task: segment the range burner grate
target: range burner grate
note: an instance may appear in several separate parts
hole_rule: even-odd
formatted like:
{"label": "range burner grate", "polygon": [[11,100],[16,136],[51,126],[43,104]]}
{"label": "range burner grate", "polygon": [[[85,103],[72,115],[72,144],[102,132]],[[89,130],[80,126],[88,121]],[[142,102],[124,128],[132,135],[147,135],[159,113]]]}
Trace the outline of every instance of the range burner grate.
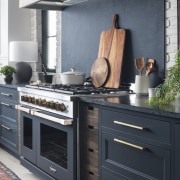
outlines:
{"label": "range burner grate", "polygon": [[53,84],[40,84],[36,85],[26,85],[27,88],[33,88],[42,90],[53,91],[66,94],[75,95],[80,95],[97,94],[106,94],[115,93],[121,91],[126,91],[131,92],[130,87],[127,83],[126,85],[121,85],[120,88],[109,88],[101,87],[97,88],[91,85],[71,85]]}

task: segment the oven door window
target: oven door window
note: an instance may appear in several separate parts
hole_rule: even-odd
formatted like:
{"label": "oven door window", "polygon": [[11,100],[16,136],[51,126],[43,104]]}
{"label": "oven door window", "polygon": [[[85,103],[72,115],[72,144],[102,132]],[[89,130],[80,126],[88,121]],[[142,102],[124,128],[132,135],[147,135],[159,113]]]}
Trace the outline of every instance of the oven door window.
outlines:
{"label": "oven door window", "polygon": [[24,139],[23,144],[24,146],[30,149],[33,149],[33,141],[32,137],[33,137],[32,133],[33,127],[32,119],[28,118],[29,117],[24,117],[23,122],[24,120],[24,124],[23,129],[24,129],[23,134]]}
{"label": "oven door window", "polygon": [[66,169],[67,169],[67,132],[62,131],[53,127],[41,123],[40,126],[40,155]]}

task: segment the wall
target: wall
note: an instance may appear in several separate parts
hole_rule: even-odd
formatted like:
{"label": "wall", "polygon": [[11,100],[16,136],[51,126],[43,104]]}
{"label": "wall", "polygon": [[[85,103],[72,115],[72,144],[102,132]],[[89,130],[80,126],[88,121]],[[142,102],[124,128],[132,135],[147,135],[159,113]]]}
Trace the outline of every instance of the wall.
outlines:
{"label": "wall", "polygon": [[[90,75],[91,67],[98,54],[100,34],[104,30],[110,29],[112,25],[112,16],[116,13],[119,17],[118,23],[119,27],[116,28],[122,28],[126,30],[126,36],[123,61],[122,66],[122,70],[121,83],[129,83],[134,81],[135,75],[139,74],[135,66],[134,59],[140,57],[144,56],[145,62],[150,58],[155,59],[158,70],[150,75],[151,86],[154,87],[160,83],[164,77],[165,41],[165,36],[164,32],[165,22],[164,14],[165,14],[164,0],[138,0],[134,1],[118,0],[92,0],[85,3],[83,3],[77,6],[72,6],[66,9],[62,13],[62,71],[68,71],[71,67],[75,67],[79,71],[85,72],[88,78]],[[142,73],[145,74],[145,67]]]}
{"label": "wall", "polygon": [[[165,12],[166,18],[166,42],[165,47],[166,45],[165,52],[165,59],[166,69],[167,69],[174,64],[174,59],[176,51],[178,47],[177,46],[177,0],[166,0],[165,3],[166,1],[165,7],[166,5],[166,14]],[[60,41],[61,37],[61,26],[57,26],[59,27],[58,29],[59,39],[57,43],[58,47],[57,48],[59,53],[57,59],[57,71],[55,78],[54,77],[55,81],[53,82],[59,82],[59,75],[61,71],[61,45]],[[32,26],[32,32],[35,32],[40,30],[40,28],[37,30],[35,26]],[[61,14],[60,12],[58,18],[58,24],[62,23],[61,22]],[[36,25],[37,23],[39,28],[41,22],[36,21]],[[35,21],[32,21],[32,25],[34,22]],[[35,19],[39,19],[41,18],[37,18]],[[35,79],[37,78],[36,76]],[[37,11],[39,11],[38,9]],[[40,34],[39,32],[38,34]],[[37,36],[36,38],[38,38]],[[39,17],[39,14],[38,15]]]}
{"label": "wall", "polygon": [[175,55],[178,48],[178,40],[177,23],[177,0],[166,0],[166,70],[173,65],[174,65],[175,61]]}
{"label": "wall", "polygon": [[[6,6],[5,4],[1,4],[2,6],[3,11],[1,11],[1,13],[6,13],[6,16],[3,15],[5,14],[2,14],[2,22],[5,21],[5,25],[4,23],[0,30],[1,32],[3,37],[0,38],[1,39],[2,47],[0,48],[1,52],[0,55],[2,54],[4,55],[0,57],[0,67],[7,65],[8,63],[13,66],[14,66],[15,63],[13,62],[8,62],[8,57],[9,49],[8,51],[9,42],[12,41],[21,41],[23,40],[28,41],[31,39],[30,34],[31,34],[30,27],[30,10],[21,9],[20,10],[18,5],[19,1],[20,0],[5,0],[6,2]],[[2,75],[0,75],[0,82],[4,82],[4,76]],[[2,3],[3,1],[0,2]]]}

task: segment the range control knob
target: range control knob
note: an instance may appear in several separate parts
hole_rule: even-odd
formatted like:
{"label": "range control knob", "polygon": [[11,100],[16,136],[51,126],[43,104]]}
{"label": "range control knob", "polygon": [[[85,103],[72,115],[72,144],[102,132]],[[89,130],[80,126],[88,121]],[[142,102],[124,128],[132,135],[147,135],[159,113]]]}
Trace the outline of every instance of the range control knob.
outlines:
{"label": "range control knob", "polygon": [[33,104],[35,104],[35,97],[32,97],[31,102]]}
{"label": "range control knob", "polygon": [[62,112],[66,110],[66,107],[63,102],[62,104],[61,102],[60,107],[60,111],[62,111]]}
{"label": "range control knob", "polygon": [[50,107],[51,109],[55,109],[55,102],[54,101],[50,101]]}

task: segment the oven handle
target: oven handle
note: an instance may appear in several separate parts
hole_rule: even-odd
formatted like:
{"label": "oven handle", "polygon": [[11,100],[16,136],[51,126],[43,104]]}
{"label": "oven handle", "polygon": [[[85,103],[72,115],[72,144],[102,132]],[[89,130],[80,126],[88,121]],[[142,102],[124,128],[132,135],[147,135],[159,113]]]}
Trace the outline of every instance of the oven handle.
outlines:
{"label": "oven handle", "polygon": [[23,111],[32,115],[43,118],[44,119],[46,119],[54,122],[59,123],[63,125],[72,125],[73,119],[62,119],[58,118],[45,114],[38,112],[40,110],[35,109],[31,109],[23,107],[21,105],[17,105],[15,106],[16,108],[17,109],[21,111]]}

